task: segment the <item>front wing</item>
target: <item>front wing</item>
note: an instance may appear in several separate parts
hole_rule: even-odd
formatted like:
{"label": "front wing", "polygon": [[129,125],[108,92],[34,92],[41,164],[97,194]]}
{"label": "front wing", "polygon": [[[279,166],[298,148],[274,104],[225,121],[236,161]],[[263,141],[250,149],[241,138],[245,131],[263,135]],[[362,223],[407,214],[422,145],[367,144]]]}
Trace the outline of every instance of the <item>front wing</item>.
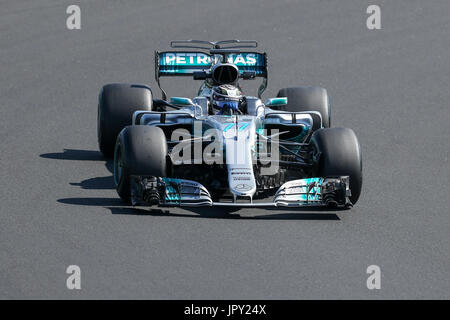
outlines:
{"label": "front wing", "polygon": [[351,192],[349,188],[349,176],[329,177],[320,177],[300,179],[287,182],[280,187],[275,194],[271,202],[255,202],[251,198],[226,201],[214,202],[208,190],[202,185],[194,181],[181,179],[152,177],[146,176],[133,176],[131,186],[131,200],[133,205],[179,206],[194,207],[206,206],[239,207],[296,207],[319,206],[347,207],[352,205],[349,199]]}

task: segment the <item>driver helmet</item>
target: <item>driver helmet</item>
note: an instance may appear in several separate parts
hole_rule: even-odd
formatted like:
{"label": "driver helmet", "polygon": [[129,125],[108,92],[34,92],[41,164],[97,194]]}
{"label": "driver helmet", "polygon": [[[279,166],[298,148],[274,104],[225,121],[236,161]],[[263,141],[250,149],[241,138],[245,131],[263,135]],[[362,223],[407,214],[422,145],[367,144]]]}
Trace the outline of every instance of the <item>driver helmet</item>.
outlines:
{"label": "driver helmet", "polygon": [[211,100],[212,109],[213,113],[220,115],[231,115],[236,113],[240,114],[242,113],[240,109],[243,98],[242,94],[238,87],[227,84],[213,87],[212,91]]}

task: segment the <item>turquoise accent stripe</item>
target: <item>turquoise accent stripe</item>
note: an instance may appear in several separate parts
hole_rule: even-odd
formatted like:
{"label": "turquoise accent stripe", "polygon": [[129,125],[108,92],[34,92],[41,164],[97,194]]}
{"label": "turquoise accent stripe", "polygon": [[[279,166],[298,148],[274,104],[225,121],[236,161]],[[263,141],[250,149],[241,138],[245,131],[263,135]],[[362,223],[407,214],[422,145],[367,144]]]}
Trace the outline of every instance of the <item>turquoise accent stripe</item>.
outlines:
{"label": "turquoise accent stripe", "polygon": [[246,128],[249,124],[247,121],[245,124],[244,122],[244,125],[239,128],[239,131],[241,131]]}
{"label": "turquoise accent stripe", "polygon": [[234,123],[232,123],[228,125],[224,130],[224,132],[226,132],[234,126]]}
{"label": "turquoise accent stripe", "polygon": [[[249,124],[249,122],[245,122],[241,123],[238,123],[238,127],[240,124],[244,124],[240,127],[239,127],[238,131],[241,131],[245,129]],[[224,132],[226,132],[234,126],[234,123],[230,123],[226,128],[225,126]]]}
{"label": "turquoise accent stripe", "polygon": [[315,177],[316,178],[306,178],[301,180],[307,185],[301,188],[303,192],[307,192],[309,187],[307,186],[312,184],[317,183],[318,185],[314,187],[309,191],[308,195],[304,194],[298,195],[300,201],[312,201],[316,200],[316,201],[320,200],[321,192],[321,187],[323,180],[323,178],[319,178]]}
{"label": "turquoise accent stripe", "polygon": [[168,201],[174,201],[178,202],[180,199],[179,189],[178,191],[177,188],[179,184],[179,179],[169,178],[163,178],[163,180],[166,184],[166,189],[165,191],[166,195],[165,200]]}

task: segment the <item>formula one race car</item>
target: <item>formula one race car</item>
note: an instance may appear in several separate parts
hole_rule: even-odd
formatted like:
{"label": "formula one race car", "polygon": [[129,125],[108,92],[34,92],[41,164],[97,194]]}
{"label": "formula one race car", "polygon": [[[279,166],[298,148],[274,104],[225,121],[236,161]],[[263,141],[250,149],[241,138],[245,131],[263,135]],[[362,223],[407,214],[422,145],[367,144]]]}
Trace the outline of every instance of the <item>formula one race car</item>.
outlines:
{"label": "formula one race car", "polygon": [[[360,145],[354,131],[346,128],[330,128],[330,112],[327,90],[317,87],[290,87],[279,90],[277,97],[262,102],[261,96],[267,85],[268,74],[266,53],[258,53],[247,48],[257,48],[256,41],[229,40],[215,42],[196,40],[171,41],[172,51],[155,52],[155,79],[162,93],[162,99],[154,99],[151,88],[140,84],[107,84],[100,91],[98,109],[98,140],[100,149],[105,156],[113,156],[114,180],[119,197],[133,205],[186,206],[286,206],[294,207],[315,206],[350,207],[356,203],[360,195],[362,183],[362,162]],[[188,76],[203,81],[195,98],[175,97],[168,98],[160,83],[160,76]],[[256,97],[244,95],[238,81],[258,78],[263,78]]]}

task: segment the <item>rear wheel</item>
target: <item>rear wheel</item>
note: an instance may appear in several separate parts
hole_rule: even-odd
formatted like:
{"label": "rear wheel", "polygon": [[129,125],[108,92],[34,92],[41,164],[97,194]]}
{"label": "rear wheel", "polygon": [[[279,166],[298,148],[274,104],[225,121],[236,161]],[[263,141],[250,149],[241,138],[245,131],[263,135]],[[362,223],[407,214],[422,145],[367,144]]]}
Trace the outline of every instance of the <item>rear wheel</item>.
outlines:
{"label": "rear wheel", "polygon": [[105,156],[110,157],[113,155],[117,136],[124,127],[131,124],[132,116],[135,111],[142,110],[150,111],[152,108],[152,93],[149,87],[144,85],[122,84],[108,84],[103,87],[99,96],[97,129],[99,149]]}
{"label": "rear wheel", "polygon": [[321,177],[334,176],[349,176],[351,195],[350,200],[354,205],[358,200],[361,192],[362,184],[362,161],[360,145],[356,136],[352,129],[344,128],[327,128],[316,131],[311,138],[311,143],[315,144],[315,149],[320,153],[317,176]]}
{"label": "rear wheel", "polygon": [[165,177],[167,174],[167,159],[168,151],[166,137],[160,127],[144,126],[126,126],[120,133],[117,138],[114,155],[114,180],[118,194],[124,200],[130,202],[130,197],[131,175],[142,175],[160,177]]}
{"label": "rear wheel", "polygon": [[[316,111],[320,113],[322,118],[322,127],[326,128],[330,128],[330,110],[328,96],[326,89],[319,87],[293,87],[289,88],[284,88],[279,90],[277,97],[288,97],[287,105],[283,109],[287,111],[295,112],[312,111]],[[321,125],[316,125],[314,129],[318,129]],[[314,121],[319,123],[318,121]]]}

